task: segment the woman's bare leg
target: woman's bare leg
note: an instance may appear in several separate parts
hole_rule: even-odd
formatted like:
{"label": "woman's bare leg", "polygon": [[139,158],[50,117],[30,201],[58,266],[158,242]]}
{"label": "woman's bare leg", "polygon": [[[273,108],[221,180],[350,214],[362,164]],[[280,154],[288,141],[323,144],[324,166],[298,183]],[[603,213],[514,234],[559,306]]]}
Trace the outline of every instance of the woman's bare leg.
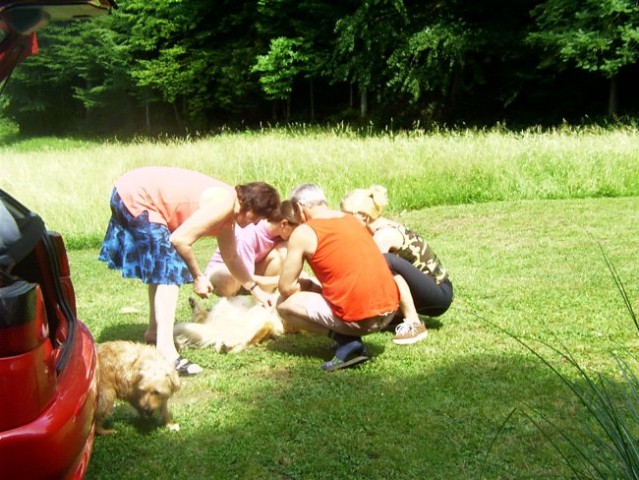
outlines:
{"label": "woman's bare leg", "polygon": [[167,360],[173,362],[179,356],[173,340],[173,330],[175,319],[179,290],[179,285],[165,285],[149,284],[149,304],[150,310],[149,327],[150,331],[155,326],[156,341],[155,343],[158,350]]}

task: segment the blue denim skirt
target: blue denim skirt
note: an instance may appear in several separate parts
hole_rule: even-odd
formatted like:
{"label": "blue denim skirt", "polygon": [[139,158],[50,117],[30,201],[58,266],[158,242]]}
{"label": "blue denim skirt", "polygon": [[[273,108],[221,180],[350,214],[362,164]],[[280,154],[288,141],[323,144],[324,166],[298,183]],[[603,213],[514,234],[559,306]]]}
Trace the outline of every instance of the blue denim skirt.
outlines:
{"label": "blue denim skirt", "polygon": [[127,209],[115,188],[111,196],[110,206],[112,213],[99,255],[99,260],[106,262],[109,268],[121,270],[123,278],[136,278],[147,284],[178,285],[193,282],[193,278],[185,262],[170,242],[170,232],[167,226],[149,221],[147,211],[135,218]]}

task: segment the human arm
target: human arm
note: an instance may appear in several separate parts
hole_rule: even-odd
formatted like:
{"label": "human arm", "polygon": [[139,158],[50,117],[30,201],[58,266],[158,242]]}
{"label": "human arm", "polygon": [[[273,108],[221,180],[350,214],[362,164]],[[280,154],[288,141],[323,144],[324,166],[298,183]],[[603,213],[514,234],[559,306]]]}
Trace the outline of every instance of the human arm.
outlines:
{"label": "human arm", "polygon": [[373,239],[382,253],[387,253],[398,249],[402,244],[403,238],[400,232],[392,226],[388,225],[384,225],[373,232]]}
{"label": "human arm", "polygon": [[268,276],[253,274],[253,278],[263,290],[271,292],[275,291],[277,288],[279,280],[279,275],[272,275]]}
{"label": "human arm", "polygon": [[[254,264],[255,270],[253,277],[265,291],[274,292],[277,290],[279,279],[283,264],[287,254],[288,240],[280,241],[274,244],[266,245],[260,249],[259,257],[261,257],[260,261]],[[286,239],[291,236],[289,232]],[[268,248],[268,253],[264,255]]]}
{"label": "human arm", "polygon": [[284,261],[278,284],[278,289],[281,295],[286,298],[311,286],[306,283],[306,279],[300,279],[304,264],[305,259],[313,254],[317,247],[317,238],[315,233],[308,225],[299,225],[293,232],[288,242],[288,248],[287,255]]}
{"label": "human arm", "polygon": [[404,318],[404,322],[409,323],[418,323],[420,322],[410,288],[404,277],[399,274],[395,274],[394,279],[400,295],[400,303],[399,308]]}
{"label": "human arm", "polygon": [[[253,279],[258,283],[263,290],[270,292],[274,292],[278,287],[280,275],[273,275],[269,276],[259,275],[253,275]],[[305,272],[301,272],[298,281],[303,291],[311,291],[317,293],[321,293],[322,289],[320,285],[310,277],[305,276]]]}
{"label": "human arm", "polygon": [[200,202],[200,207],[171,234],[170,241],[185,262],[194,279],[194,284],[193,288],[196,294],[203,298],[207,297],[213,289],[209,279],[204,276],[198,265],[193,248],[193,244],[202,237],[218,229],[223,225],[232,222],[232,218],[235,201],[235,196],[223,189],[215,188],[208,192],[204,200]]}
{"label": "human arm", "polygon": [[273,296],[263,290],[261,286],[254,279],[241,256],[238,252],[237,240],[233,230],[233,224],[222,230],[218,236],[218,246],[222,257],[232,276],[261,303],[265,305],[272,305],[274,300]]}

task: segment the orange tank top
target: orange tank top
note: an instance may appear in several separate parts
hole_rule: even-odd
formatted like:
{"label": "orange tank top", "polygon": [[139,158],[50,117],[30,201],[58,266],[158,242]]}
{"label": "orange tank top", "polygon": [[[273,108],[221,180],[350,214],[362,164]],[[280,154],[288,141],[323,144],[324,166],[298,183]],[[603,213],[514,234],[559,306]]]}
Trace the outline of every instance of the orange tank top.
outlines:
{"label": "orange tank top", "polygon": [[312,219],[305,223],[314,230],[318,239],[317,249],[309,260],[309,264],[315,275],[322,285],[324,298],[328,301],[334,314],[345,321],[356,321],[396,311],[399,304],[399,292],[386,261],[366,228],[350,215],[344,217],[325,219]]}
{"label": "orange tank top", "polygon": [[[115,187],[124,204],[133,216],[138,216],[148,210],[150,222],[166,225],[171,232],[178,228],[189,216],[199,208],[201,195],[204,190],[214,187],[226,188],[235,196],[235,189],[228,184],[198,172],[174,167],[144,167],[128,171],[115,182]],[[220,232],[209,232],[211,236]]]}

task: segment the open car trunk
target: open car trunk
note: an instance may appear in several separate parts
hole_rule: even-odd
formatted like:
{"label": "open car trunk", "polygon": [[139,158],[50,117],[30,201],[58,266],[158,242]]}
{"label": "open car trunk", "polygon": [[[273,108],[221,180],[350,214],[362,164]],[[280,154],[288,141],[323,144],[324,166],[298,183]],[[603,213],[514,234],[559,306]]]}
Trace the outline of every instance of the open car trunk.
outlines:
{"label": "open car trunk", "polygon": [[[27,284],[37,284],[43,297],[47,322],[46,328],[49,333],[49,340],[52,344],[58,373],[64,366],[68,357],[66,345],[73,342],[73,335],[75,331],[76,314],[75,294],[71,280],[67,256],[62,237],[56,232],[47,231],[42,219],[4,191],[0,189],[0,305],[8,306],[13,301],[20,303],[19,299],[12,299],[12,292],[19,292],[28,288]],[[2,315],[4,310],[0,310],[0,338],[2,338],[2,329],[13,326],[21,320],[10,315]],[[25,338],[25,347],[31,343]]]}

